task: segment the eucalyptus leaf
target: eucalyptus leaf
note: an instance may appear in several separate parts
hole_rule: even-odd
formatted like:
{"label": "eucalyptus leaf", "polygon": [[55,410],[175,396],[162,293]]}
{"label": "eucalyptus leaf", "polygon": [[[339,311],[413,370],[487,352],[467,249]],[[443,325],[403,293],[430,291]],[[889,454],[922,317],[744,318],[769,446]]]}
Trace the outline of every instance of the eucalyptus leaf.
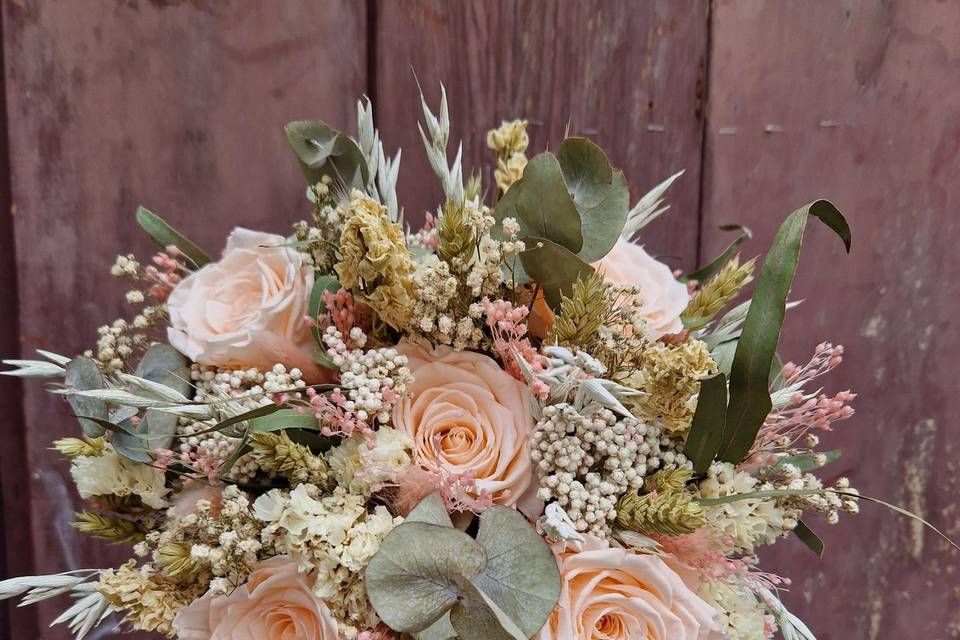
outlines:
{"label": "eucalyptus leaf", "polygon": [[547,303],[554,309],[559,308],[563,295],[570,295],[574,284],[578,278],[587,276],[593,272],[593,268],[568,249],[545,238],[525,238],[528,249],[520,253],[521,262],[527,274],[542,287]]}
{"label": "eucalyptus leaf", "polygon": [[179,418],[173,414],[152,409],[147,409],[141,420],[137,433],[147,444],[147,448],[151,450],[159,448],[166,449],[171,449],[176,435]]}
{"label": "eucalyptus leaf", "polygon": [[727,404],[727,389],[725,375],[721,372],[701,380],[696,409],[683,451],[684,455],[693,462],[695,473],[704,473],[713,461],[722,442]]}
{"label": "eucalyptus leaf", "polygon": [[268,404],[225,419],[201,431],[193,433],[193,437],[215,432],[223,432],[234,437],[238,436],[240,432],[232,428],[256,418],[267,416],[282,409],[282,405]]}
{"label": "eucalyptus leaf", "polygon": [[840,237],[849,253],[851,239],[849,226],[840,212],[828,201],[818,200],[793,212],[781,226],[765,259],[743,327],[731,368],[729,398],[723,442],[720,449],[720,459],[737,464],[748,454],[760,428],[772,406],[769,390],[769,376],[783,321],[787,298],[797,266],[804,229],[810,215],[820,219]]}
{"label": "eucalyptus leaf", "polygon": [[286,125],[285,132],[289,144],[297,155],[304,174],[310,185],[317,184],[323,176],[329,176],[334,182],[347,188],[354,187],[362,189],[369,183],[369,169],[365,158],[359,146],[353,139],[320,121],[295,121]]}
{"label": "eucalyptus leaf", "polygon": [[160,217],[141,205],[136,212],[136,219],[138,223],[154,241],[162,251],[170,245],[175,245],[198,269],[211,261],[210,256],[199,247],[167,223]]}
{"label": "eucalyptus leaf", "polygon": [[449,527],[454,527],[444,502],[439,492],[434,492],[421,500],[419,504],[409,513],[405,521],[408,522],[422,522]]}
{"label": "eucalyptus leaf", "polygon": [[172,346],[164,344],[155,344],[145,352],[135,371],[135,375],[163,385],[173,389],[183,396],[189,398],[193,388],[191,381],[189,360]]}
{"label": "eucalyptus leaf", "polygon": [[403,522],[386,536],[365,570],[365,580],[369,598],[381,619],[393,630],[408,633],[420,632],[428,628],[452,608],[463,596],[459,581],[475,579],[486,563],[486,555],[480,545],[466,534],[453,528],[421,522]]}
{"label": "eucalyptus leaf", "polygon": [[704,282],[717,273],[733,255],[740,245],[745,241],[752,238],[752,233],[749,228],[735,224],[729,224],[718,227],[724,231],[734,231],[738,230],[742,233],[729,244],[721,254],[711,262],[697,270],[681,277],[679,280],[684,283],[692,281]]}
{"label": "eucalyptus leaf", "polygon": [[460,587],[463,594],[462,599],[450,610],[450,622],[461,640],[527,640],[530,636],[523,633],[504,611],[503,612],[491,598],[475,585],[469,582],[461,581]]}
{"label": "eucalyptus leaf", "polygon": [[822,557],[824,550],[824,544],[817,534],[810,529],[802,520],[799,520],[796,527],[793,529],[793,533],[812,551],[819,557]]}
{"label": "eucalyptus leaf", "polygon": [[[559,599],[561,587],[560,574],[552,552],[535,530],[518,511],[501,506],[495,506],[481,513],[477,541],[486,553],[487,565],[473,583],[491,599],[530,638],[543,626]],[[462,633],[453,617],[452,623]]]}
{"label": "eucalyptus leaf", "polygon": [[567,189],[580,215],[583,246],[577,253],[586,263],[593,263],[607,255],[619,238],[624,226],[629,208],[629,191],[623,173],[612,168],[606,155],[600,147],[587,139],[574,137],[562,140],[557,157]]}
{"label": "eucalyptus leaf", "polygon": [[425,630],[415,635],[416,640],[452,640],[456,638],[458,634],[451,624],[449,611]]}
{"label": "eucalyptus leaf", "polygon": [[[67,399],[74,413],[79,416],[87,416],[91,419],[80,418],[80,425],[86,435],[92,437],[98,437],[104,435],[104,427],[95,420],[106,420],[108,416],[108,409],[106,403],[99,399],[72,394],[68,394]],[[84,391],[102,389],[105,385],[104,380],[97,363],[90,358],[82,356],[77,356],[65,368],[65,383],[69,388],[80,391]]]}
{"label": "eucalyptus leaf", "polygon": [[524,170],[522,178],[512,185],[497,204],[495,215],[500,230],[504,218],[509,217],[516,219],[520,227],[520,236],[530,236],[547,239],[575,254],[583,248],[583,237],[581,231],[581,216],[569,193],[557,158],[549,153],[542,153],[530,160]]}

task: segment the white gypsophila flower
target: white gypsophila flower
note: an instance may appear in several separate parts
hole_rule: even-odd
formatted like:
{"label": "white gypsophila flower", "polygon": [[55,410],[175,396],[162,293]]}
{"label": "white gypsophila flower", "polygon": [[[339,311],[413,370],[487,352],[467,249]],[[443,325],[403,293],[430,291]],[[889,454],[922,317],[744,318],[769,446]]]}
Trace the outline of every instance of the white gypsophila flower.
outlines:
{"label": "white gypsophila flower", "polygon": [[[797,513],[793,509],[789,513],[770,498],[751,498],[706,507],[705,514],[708,526],[721,536],[730,538],[738,548],[752,554],[756,547],[774,542],[777,538],[788,534],[796,524]],[[772,487],[764,487],[757,478],[743,471],[736,471],[732,463],[716,462],[711,465],[706,478],[699,485],[700,498],[712,499],[731,495],[749,493]]]}
{"label": "white gypsophila flower", "polygon": [[538,521],[538,525],[550,541],[563,543],[579,550],[586,539],[580,534],[562,507],[556,502],[552,502],[545,506],[544,514]]}
{"label": "white gypsophila flower", "polygon": [[372,513],[367,513],[366,497],[348,493],[339,486],[332,495],[321,496],[317,487],[309,484],[301,484],[291,491],[275,489],[258,498],[254,504],[254,514],[267,523],[262,532],[262,538],[271,540],[279,554],[287,554],[296,559],[303,571],[314,571],[316,576],[314,592],[318,597],[330,599],[347,586],[363,569],[378,549],[382,540],[403,518],[393,518],[383,505],[376,507]]}
{"label": "white gypsophila flower", "polygon": [[382,427],[368,439],[355,437],[343,439],[342,444],[330,450],[326,455],[334,479],[351,493],[370,495],[377,485],[394,479],[411,464],[410,452],[413,447],[413,441],[405,434],[389,427]]}
{"label": "white gypsophila flower", "polygon": [[720,581],[705,581],[698,590],[698,595],[705,601],[717,610],[717,630],[730,640],[766,640],[772,637],[777,627],[771,615],[767,614],[765,606],[757,597],[746,589],[732,586]]}
{"label": "white gypsophila flower", "polygon": [[161,509],[167,506],[166,496],[169,492],[165,485],[164,473],[159,469],[121,457],[111,445],[106,444],[99,456],[77,456],[71,463],[71,475],[82,498],[111,495],[121,497],[137,495],[146,506],[156,509]]}

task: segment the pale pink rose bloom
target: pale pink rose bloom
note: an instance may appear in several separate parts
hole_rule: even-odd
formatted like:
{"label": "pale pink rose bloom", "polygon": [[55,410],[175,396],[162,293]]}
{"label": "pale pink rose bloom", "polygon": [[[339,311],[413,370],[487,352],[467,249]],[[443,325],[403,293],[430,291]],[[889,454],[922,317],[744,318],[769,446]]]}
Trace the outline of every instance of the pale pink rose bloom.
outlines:
{"label": "pale pink rose bloom", "polygon": [[246,583],[227,595],[205,595],[177,613],[173,626],[178,640],[338,640],[337,624],[325,604],[313,594],[305,574],[300,573],[296,562],[285,556],[279,556],[260,563],[250,575]]}
{"label": "pale pink rose bloom", "polygon": [[448,474],[471,476],[479,489],[488,492],[494,503],[509,506],[517,505],[528,517],[537,517],[543,507],[536,497],[535,471],[530,457],[529,438],[534,422],[530,407],[531,397],[528,388],[505,372],[496,361],[486,355],[439,346],[432,349],[404,339],[397,347],[398,352],[406,356],[415,381],[408,388],[409,393],[394,407],[393,422],[395,428],[408,434],[414,442],[414,462],[428,469],[440,467]]}
{"label": "pale pink rose bloom", "polygon": [[680,315],[688,304],[690,297],[686,286],[675,279],[669,267],[653,258],[639,245],[620,239],[609,253],[593,266],[603,275],[605,280],[615,285],[639,287],[642,303],[642,314],[647,323],[647,336],[654,341],[664,335],[680,332],[683,328]]}
{"label": "pale pink rose bloom", "polygon": [[295,248],[284,246],[287,242],[283,236],[235,228],[228,237],[221,261],[206,265],[176,285],[167,302],[170,315],[168,338],[171,345],[196,362],[217,366],[270,368],[277,363],[299,368],[307,374],[318,373],[312,358],[313,341],[305,318],[314,281],[313,271]]}
{"label": "pale pink rose bloom", "polygon": [[692,574],[682,576],[659,557],[606,546],[589,536],[581,552],[565,552],[555,548],[561,573],[562,589],[558,605],[543,628],[535,635],[535,640],[711,640],[722,637],[714,629],[715,610],[695,594],[696,584],[691,580]]}

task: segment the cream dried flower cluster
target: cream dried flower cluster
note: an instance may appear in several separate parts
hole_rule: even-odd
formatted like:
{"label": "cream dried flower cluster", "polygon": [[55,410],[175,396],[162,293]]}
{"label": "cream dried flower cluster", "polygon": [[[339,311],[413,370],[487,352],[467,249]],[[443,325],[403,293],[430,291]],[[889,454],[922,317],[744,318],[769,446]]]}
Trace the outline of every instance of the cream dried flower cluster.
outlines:
{"label": "cream dried flower cluster", "polygon": [[782,579],[759,570],[757,551],[793,533],[819,553],[815,528],[858,510],[860,497],[846,479],[827,485],[816,474],[840,454],[821,449],[818,434],[852,415],[850,391],[827,395],[818,379],[839,365],[843,348],[823,342],[806,365],[779,364],[774,355],[804,222],[817,217],[849,243],[847,222],[828,202],[818,201],[793,213],[776,240],[748,301],[729,308],[754,279],[754,262],[735,253],[747,233],[710,264],[682,277],[631,240],[661,213],[669,178],[632,206],[624,177],[592,141],[570,136],[554,150],[528,156],[527,120],[507,120],[487,135],[492,162],[465,182],[462,146],[450,154],[450,109],[442,88],[439,111],[424,106],[419,131],[443,195],[421,229],[408,228],[396,193],[400,154],[387,156],[368,101],[358,104],[358,133],[352,137],[318,121],[293,122],[285,131],[307,180],[307,216],[286,236],[236,228],[218,260],[142,207],[136,219],[160,247],[148,263],[121,254],[110,272],[135,284],[125,297],[137,311],[101,328],[94,349],[74,358],[41,351],[42,360],[10,360],[13,375],[59,379],[50,389],[69,403],[80,430],[55,442],[87,507],[75,517],[78,531],[131,547],[132,560],[116,568],[13,579],[0,583],[0,595],[35,602],[69,592],[78,598],[60,617],[81,639],[112,611],[134,628],[192,640],[228,638],[350,640],[534,638],[627,640],[661,629],[672,640],[730,639],[814,636],[775,596]]}

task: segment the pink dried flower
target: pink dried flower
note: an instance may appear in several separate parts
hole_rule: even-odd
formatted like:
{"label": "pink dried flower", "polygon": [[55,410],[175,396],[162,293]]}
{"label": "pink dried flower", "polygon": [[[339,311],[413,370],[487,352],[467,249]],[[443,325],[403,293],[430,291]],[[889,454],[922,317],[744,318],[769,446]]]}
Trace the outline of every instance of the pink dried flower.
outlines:
{"label": "pink dried flower", "polygon": [[530,310],[525,306],[514,307],[509,301],[503,300],[492,301],[486,297],[481,301],[487,324],[493,336],[493,350],[499,357],[505,370],[515,379],[529,384],[533,393],[543,400],[549,395],[549,387],[537,378],[528,382],[518,361],[520,357],[535,373],[546,370],[546,360],[532,344],[527,336],[528,330],[526,319]]}

